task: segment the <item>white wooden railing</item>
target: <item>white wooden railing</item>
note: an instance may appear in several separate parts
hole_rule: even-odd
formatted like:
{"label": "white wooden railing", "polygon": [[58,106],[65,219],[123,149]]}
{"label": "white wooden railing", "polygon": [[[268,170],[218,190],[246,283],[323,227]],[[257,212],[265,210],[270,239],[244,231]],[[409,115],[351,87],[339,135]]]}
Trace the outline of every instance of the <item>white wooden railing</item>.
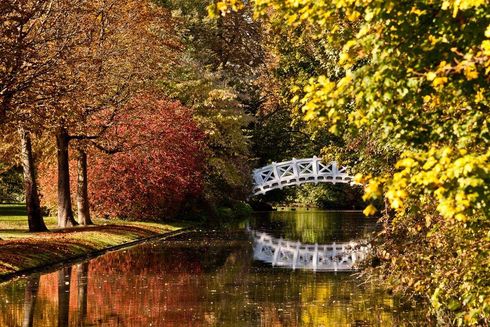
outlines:
{"label": "white wooden railing", "polygon": [[253,171],[253,179],[254,183],[253,190],[253,195],[265,194],[267,192],[274,189],[281,189],[286,186],[297,185],[308,183],[313,183],[326,182],[335,184],[338,183],[348,183],[353,184],[353,177],[348,174],[346,167],[338,167],[337,162],[333,161],[327,164],[322,163],[321,159],[314,156],[313,158],[297,159],[293,158],[292,160],[278,163],[273,162],[272,164]]}

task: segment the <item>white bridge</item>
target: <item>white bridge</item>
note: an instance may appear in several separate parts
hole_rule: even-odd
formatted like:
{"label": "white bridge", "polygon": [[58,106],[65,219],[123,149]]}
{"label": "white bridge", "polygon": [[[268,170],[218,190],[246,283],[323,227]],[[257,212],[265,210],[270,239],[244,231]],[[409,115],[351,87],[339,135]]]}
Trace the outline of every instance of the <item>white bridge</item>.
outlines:
{"label": "white bridge", "polygon": [[267,192],[274,189],[281,189],[286,186],[297,185],[308,183],[328,182],[333,184],[340,183],[348,183],[353,184],[353,177],[347,173],[347,167],[338,167],[337,162],[333,161],[327,164],[322,163],[321,159],[314,156],[313,158],[297,159],[293,158],[292,160],[278,163],[273,162],[272,164],[253,171],[253,177],[254,181],[253,190],[253,195],[265,194]]}
{"label": "white bridge", "polygon": [[355,269],[355,264],[360,261],[364,260],[370,249],[370,245],[361,245],[360,243],[352,242],[336,243],[319,245],[317,244],[305,244],[274,238],[266,233],[253,231],[254,242],[253,246],[254,250],[254,259],[268,263],[277,266],[295,269],[303,269],[317,271],[350,271]]}

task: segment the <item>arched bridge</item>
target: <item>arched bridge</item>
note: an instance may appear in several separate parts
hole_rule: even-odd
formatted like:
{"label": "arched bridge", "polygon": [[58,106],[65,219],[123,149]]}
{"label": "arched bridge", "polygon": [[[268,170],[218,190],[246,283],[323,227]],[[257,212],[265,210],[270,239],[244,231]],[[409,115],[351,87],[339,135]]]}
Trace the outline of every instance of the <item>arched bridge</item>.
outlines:
{"label": "arched bridge", "polygon": [[321,160],[315,156],[313,158],[295,159],[288,161],[277,163],[274,162],[270,165],[254,170],[253,175],[254,184],[253,189],[253,195],[264,194],[273,189],[281,189],[286,186],[297,185],[308,183],[313,183],[326,182],[335,184],[338,183],[349,183],[353,184],[353,177],[348,174],[346,167],[338,167],[337,162],[333,161],[325,165]]}
{"label": "arched bridge", "polygon": [[315,244],[304,244],[275,238],[263,232],[252,231],[254,242],[254,259],[268,263],[277,266],[295,269],[303,269],[317,271],[347,271],[354,270],[357,262],[364,260],[370,249],[370,245],[365,245],[355,242],[350,242],[326,244],[321,245]]}

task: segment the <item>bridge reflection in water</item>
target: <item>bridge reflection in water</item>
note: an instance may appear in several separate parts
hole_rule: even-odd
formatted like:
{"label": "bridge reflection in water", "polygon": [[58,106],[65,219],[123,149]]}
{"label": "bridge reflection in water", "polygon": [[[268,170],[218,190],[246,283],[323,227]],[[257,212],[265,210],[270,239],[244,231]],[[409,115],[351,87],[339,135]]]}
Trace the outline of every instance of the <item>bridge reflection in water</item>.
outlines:
{"label": "bridge reflection in water", "polygon": [[253,246],[254,259],[263,262],[270,263],[274,266],[296,269],[301,269],[317,271],[351,271],[356,269],[356,263],[364,260],[370,249],[369,245],[356,242],[346,242],[326,244],[303,244],[298,241],[296,242],[275,238],[264,232],[252,231],[254,241]]}

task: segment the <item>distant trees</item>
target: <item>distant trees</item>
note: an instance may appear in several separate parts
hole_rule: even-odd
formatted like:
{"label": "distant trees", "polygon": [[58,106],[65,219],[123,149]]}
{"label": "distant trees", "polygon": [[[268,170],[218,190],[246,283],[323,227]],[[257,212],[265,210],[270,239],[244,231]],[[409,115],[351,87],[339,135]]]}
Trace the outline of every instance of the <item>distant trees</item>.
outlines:
{"label": "distant trees", "polygon": [[204,131],[207,150],[206,171],[204,177],[204,187],[202,196],[195,200],[201,208],[205,206],[211,211],[221,206],[232,206],[235,201],[243,200],[248,196],[250,188],[250,159],[251,155],[250,140],[247,134],[259,101],[258,88],[253,84],[258,75],[258,67],[263,59],[261,44],[260,25],[251,19],[252,11],[245,10],[216,21],[208,19],[206,7],[210,1],[204,0],[156,1],[174,13],[183,48],[183,54],[177,62],[178,64],[162,82],[162,89],[170,98],[178,100],[184,105],[193,109],[195,118],[200,128]]}

